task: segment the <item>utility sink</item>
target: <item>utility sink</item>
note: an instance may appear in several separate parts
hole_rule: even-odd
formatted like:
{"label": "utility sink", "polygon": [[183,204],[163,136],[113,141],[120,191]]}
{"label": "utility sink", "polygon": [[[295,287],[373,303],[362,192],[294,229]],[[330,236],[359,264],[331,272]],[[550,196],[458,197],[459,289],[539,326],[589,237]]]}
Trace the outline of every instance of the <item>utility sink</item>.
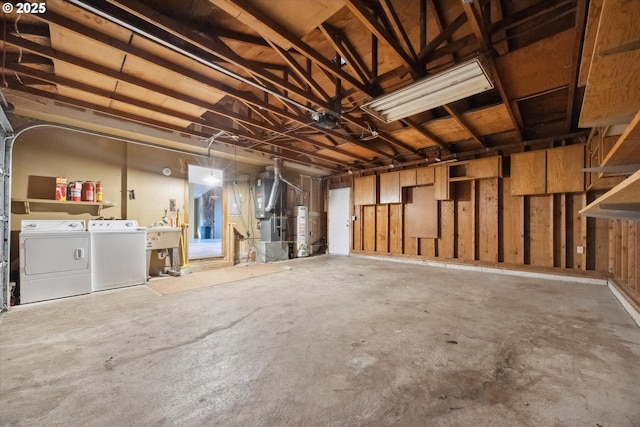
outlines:
{"label": "utility sink", "polygon": [[181,227],[149,227],[145,229],[146,233],[146,249],[148,250],[169,249],[178,248],[180,244]]}

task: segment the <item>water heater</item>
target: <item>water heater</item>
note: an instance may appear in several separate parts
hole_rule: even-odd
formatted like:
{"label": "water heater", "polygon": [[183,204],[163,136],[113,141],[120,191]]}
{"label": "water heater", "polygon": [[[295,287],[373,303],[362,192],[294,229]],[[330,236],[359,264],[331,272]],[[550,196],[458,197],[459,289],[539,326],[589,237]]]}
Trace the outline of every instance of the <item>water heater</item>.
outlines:
{"label": "water heater", "polygon": [[307,206],[296,206],[296,251],[297,257],[305,257],[309,256],[308,245],[309,236],[308,225],[308,210]]}

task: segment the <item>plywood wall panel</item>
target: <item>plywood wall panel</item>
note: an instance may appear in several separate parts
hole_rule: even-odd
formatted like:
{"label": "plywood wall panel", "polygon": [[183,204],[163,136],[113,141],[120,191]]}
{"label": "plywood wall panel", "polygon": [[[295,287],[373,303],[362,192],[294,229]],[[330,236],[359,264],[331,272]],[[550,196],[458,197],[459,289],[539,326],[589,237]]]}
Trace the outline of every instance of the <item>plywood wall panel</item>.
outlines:
{"label": "plywood wall panel", "polygon": [[524,264],[524,196],[511,196],[511,178],[506,178],[502,180],[502,225],[503,247],[502,249],[503,257],[502,261],[506,263],[520,265]]}
{"label": "plywood wall panel", "polygon": [[438,238],[438,215],[437,202],[434,198],[434,190],[433,186],[423,186],[407,189],[411,195],[410,199],[411,203],[404,204],[405,226],[409,237],[434,238]]}
{"label": "plywood wall panel", "polygon": [[457,257],[463,260],[475,260],[475,181],[463,182],[454,184],[456,197],[455,201],[455,205],[457,216]]}
{"label": "plywood wall panel", "polygon": [[628,274],[629,252],[629,230],[628,225],[629,221],[622,221],[621,226],[621,263],[619,276],[624,280],[628,280]]}
{"label": "plywood wall panel", "polygon": [[607,272],[609,265],[609,220],[601,218],[593,218],[594,225],[593,228],[593,238],[594,262],[593,269],[597,271]]}
{"label": "plywood wall panel", "polygon": [[553,230],[553,196],[530,196],[528,217],[529,221],[529,233],[528,237],[529,247],[529,264],[541,267],[554,267]]}
{"label": "plywood wall panel", "polygon": [[[596,253],[596,247],[588,249],[586,232],[588,219],[578,212],[585,206],[585,199],[583,194],[566,194],[567,205],[566,210],[568,239],[567,240],[567,247],[566,251],[567,255],[567,268],[586,269],[587,265],[587,253],[589,249]],[[578,253],[578,246],[583,247],[583,254]],[[606,254],[603,262],[606,262]],[[605,266],[603,271],[607,271]]]}
{"label": "plywood wall panel", "polygon": [[405,229],[403,236],[403,254],[413,256],[419,255],[418,242],[419,238],[409,236]]}
{"label": "plywood wall panel", "polygon": [[432,258],[436,257],[437,251],[437,239],[425,238],[418,238],[420,255],[424,258]]}
{"label": "plywood wall panel", "polygon": [[609,272],[616,275],[620,276],[621,266],[622,238],[621,227],[622,229],[622,220],[609,220]]}
{"label": "plywood wall panel", "polygon": [[402,254],[403,250],[403,207],[399,204],[392,205],[389,205],[389,252],[393,254]]}
{"label": "plywood wall panel", "polygon": [[362,226],[363,234],[362,238],[363,244],[362,248],[364,251],[371,252],[375,251],[376,247],[376,205],[368,205],[363,207],[363,228]]}
{"label": "plywood wall panel", "polygon": [[440,210],[441,230],[440,237],[438,240],[438,258],[454,258],[456,254],[456,226],[455,203],[454,201],[440,201]]}
{"label": "plywood wall panel", "polygon": [[353,212],[354,212],[355,219],[352,223],[352,249],[356,251],[363,250],[363,220],[362,222],[363,214],[363,206],[354,206]]}
{"label": "plywood wall panel", "polygon": [[627,244],[628,257],[627,270],[627,282],[632,290],[636,290],[637,278],[638,255],[637,240],[637,221],[628,221]]}
{"label": "plywood wall panel", "polygon": [[376,225],[375,248],[376,252],[383,253],[389,253],[389,205],[376,205]]}
{"label": "plywood wall panel", "polygon": [[497,178],[495,179],[487,179],[476,181],[477,199],[478,257],[480,261],[498,262],[499,244],[499,208],[498,204],[499,194],[499,183]]}

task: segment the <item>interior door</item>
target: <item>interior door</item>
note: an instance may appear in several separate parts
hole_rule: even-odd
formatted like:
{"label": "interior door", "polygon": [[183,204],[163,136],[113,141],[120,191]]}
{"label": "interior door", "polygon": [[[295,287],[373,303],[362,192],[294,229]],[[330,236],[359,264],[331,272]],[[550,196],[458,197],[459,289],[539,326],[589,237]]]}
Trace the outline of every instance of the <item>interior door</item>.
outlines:
{"label": "interior door", "polygon": [[351,211],[350,208],[350,188],[341,188],[329,190],[328,223],[328,252],[333,255],[350,255],[350,250],[351,233],[350,220]]}

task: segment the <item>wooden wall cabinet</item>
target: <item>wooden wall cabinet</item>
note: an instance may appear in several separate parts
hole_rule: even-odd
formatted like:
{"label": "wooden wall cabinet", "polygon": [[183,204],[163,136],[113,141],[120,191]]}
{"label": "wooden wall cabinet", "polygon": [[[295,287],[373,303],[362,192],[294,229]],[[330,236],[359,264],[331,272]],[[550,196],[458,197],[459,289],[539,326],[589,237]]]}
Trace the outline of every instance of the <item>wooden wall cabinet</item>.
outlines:
{"label": "wooden wall cabinet", "polygon": [[370,176],[356,177],[354,180],[354,205],[373,205],[377,203],[377,175],[368,175]]}
{"label": "wooden wall cabinet", "polygon": [[437,200],[450,200],[449,175],[449,167],[446,163],[445,165],[440,165],[435,167],[434,170],[435,177],[434,178],[434,198]]}
{"label": "wooden wall cabinet", "polygon": [[547,154],[546,182],[547,186],[546,193],[559,193],[580,192],[584,191],[585,180],[583,171],[585,160],[584,145],[580,144],[546,150]]}
{"label": "wooden wall cabinet", "polygon": [[493,156],[491,157],[477,159],[469,161],[468,170],[468,174],[470,178],[474,179],[497,178],[502,178],[502,156]]}
{"label": "wooden wall cabinet", "polygon": [[408,170],[404,170],[400,172],[400,187],[409,187],[417,185],[417,181],[416,178],[417,174],[417,170],[415,169],[410,169]]}
{"label": "wooden wall cabinet", "polygon": [[416,185],[429,185],[434,184],[435,178],[435,167],[424,167],[416,169]]}
{"label": "wooden wall cabinet", "polygon": [[400,203],[402,198],[401,196],[400,175],[400,172],[390,172],[379,175],[380,185],[380,204],[396,203]]}
{"label": "wooden wall cabinet", "polygon": [[520,153],[515,153],[511,155],[511,195],[527,195],[544,194],[546,190],[546,150],[533,151]]}
{"label": "wooden wall cabinet", "polygon": [[511,195],[532,195],[577,192],[584,192],[584,144],[511,154],[511,175],[512,179],[511,190]]}

